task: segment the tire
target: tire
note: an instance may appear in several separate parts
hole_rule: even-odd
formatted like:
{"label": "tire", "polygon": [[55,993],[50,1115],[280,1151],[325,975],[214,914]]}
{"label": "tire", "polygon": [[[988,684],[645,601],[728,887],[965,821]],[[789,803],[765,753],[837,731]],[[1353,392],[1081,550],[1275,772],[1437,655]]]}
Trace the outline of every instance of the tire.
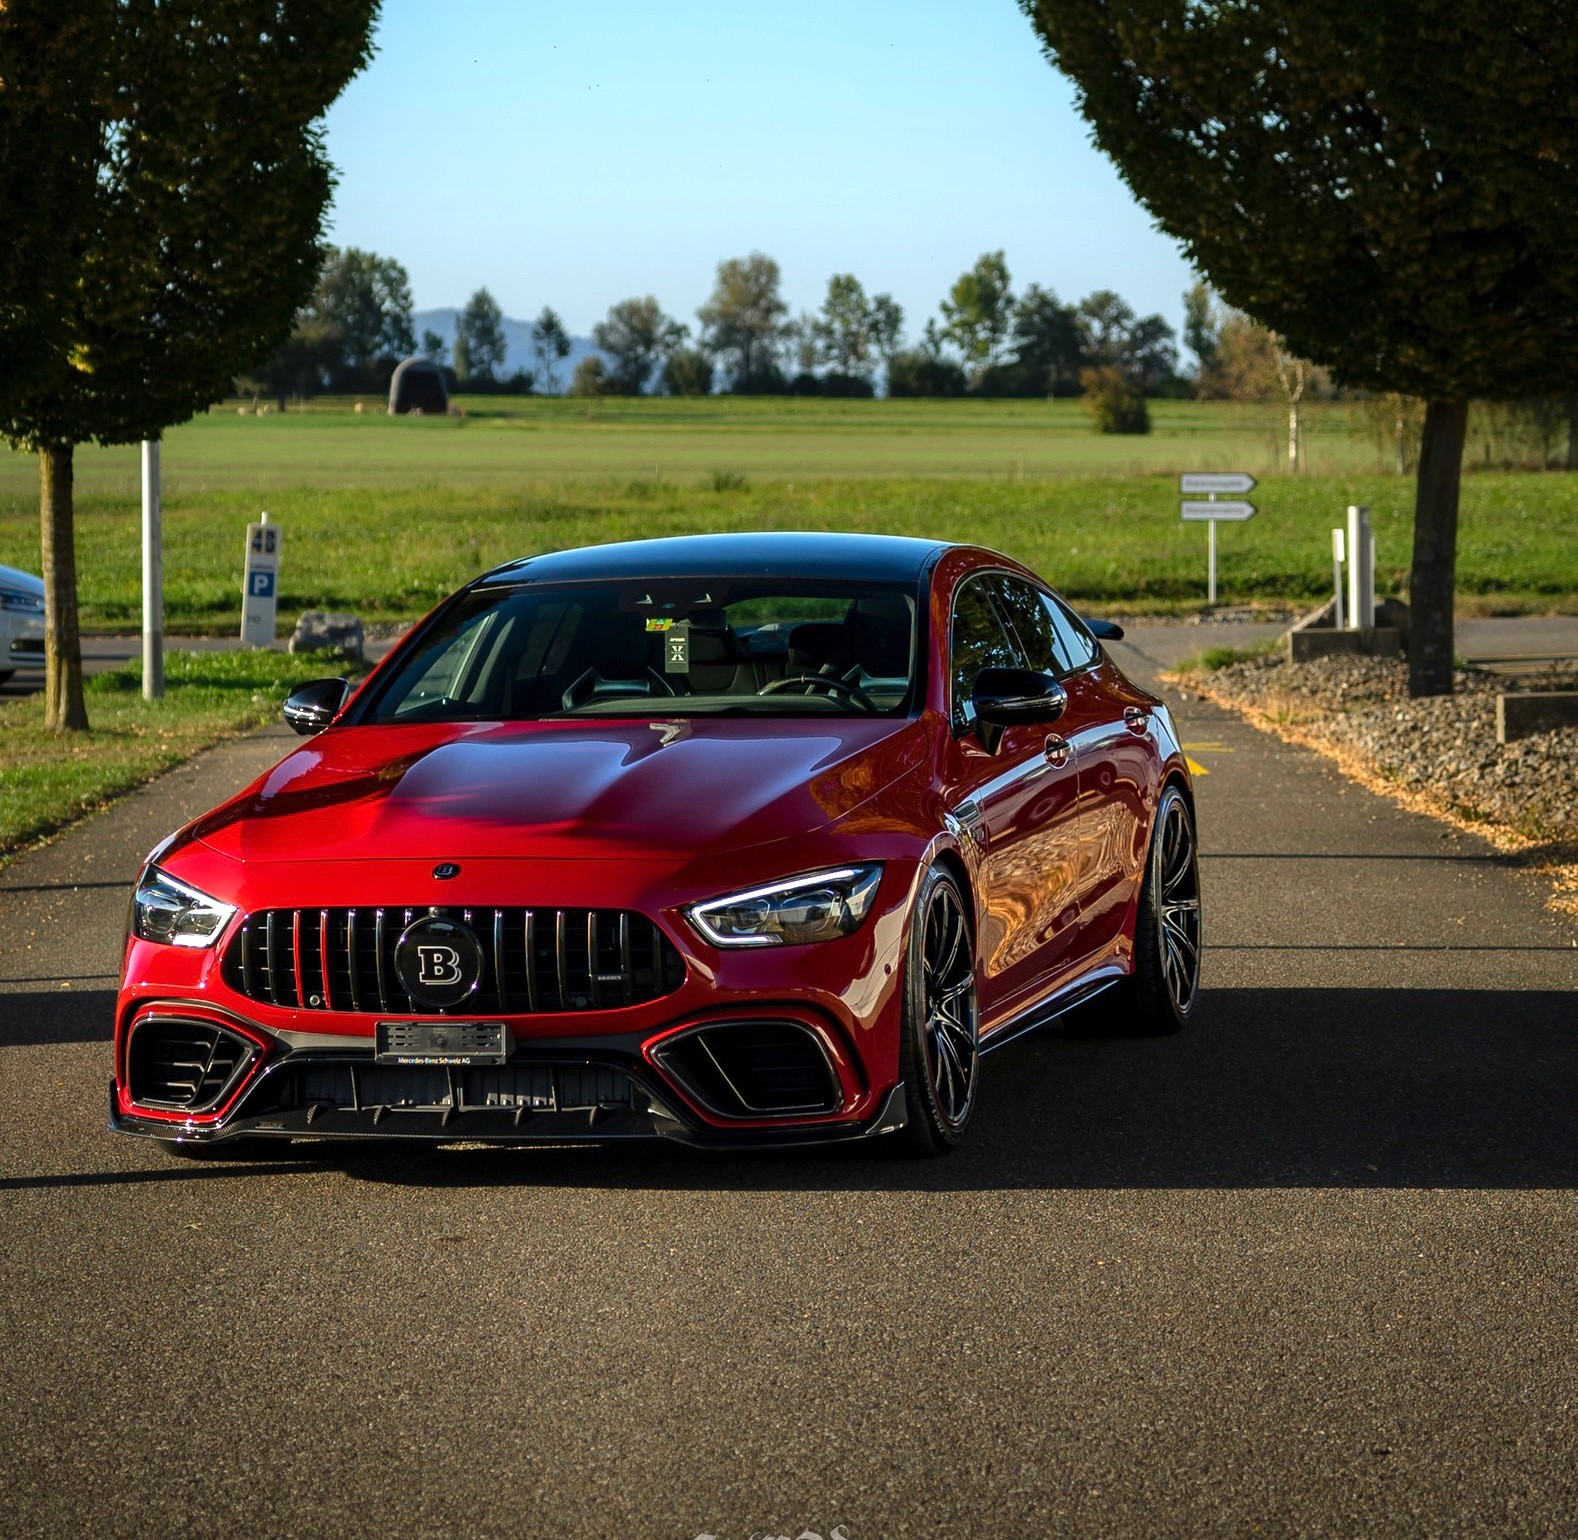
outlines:
{"label": "tire", "polygon": [[1201,919],[1198,850],[1192,813],[1187,798],[1175,784],[1165,787],[1157,808],[1136,917],[1134,937],[1134,971],[1114,993],[1104,1021],[1114,1035],[1155,1036],[1176,1033],[1191,1021],[1198,1005],[1201,944]]}
{"label": "tire", "polygon": [[943,867],[934,865],[923,878],[914,908],[907,947],[899,1071],[905,1087],[907,1123],[900,1142],[904,1154],[935,1157],[953,1148],[965,1133],[976,1104],[979,1076],[979,1023],[973,942],[967,907],[958,880]]}

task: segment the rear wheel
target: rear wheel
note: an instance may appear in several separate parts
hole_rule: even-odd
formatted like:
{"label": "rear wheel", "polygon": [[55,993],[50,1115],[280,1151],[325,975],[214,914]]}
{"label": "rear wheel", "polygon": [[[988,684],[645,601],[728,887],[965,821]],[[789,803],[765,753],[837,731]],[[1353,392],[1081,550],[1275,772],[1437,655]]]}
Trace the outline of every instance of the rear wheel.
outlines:
{"label": "rear wheel", "polygon": [[1134,928],[1134,972],[1114,994],[1106,1018],[1111,1031],[1132,1035],[1161,1035],[1178,1031],[1192,1019],[1198,1001],[1201,946],[1201,917],[1197,843],[1192,814],[1187,800],[1178,786],[1170,785],[1161,793]]}
{"label": "rear wheel", "polygon": [[906,967],[906,987],[899,1070],[905,1085],[908,1120],[903,1139],[910,1154],[940,1155],[959,1141],[974,1110],[979,1069],[977,996],[973,946],[962,892],[955,878],[942,867],[933,867],[923,880],[911,924]]}

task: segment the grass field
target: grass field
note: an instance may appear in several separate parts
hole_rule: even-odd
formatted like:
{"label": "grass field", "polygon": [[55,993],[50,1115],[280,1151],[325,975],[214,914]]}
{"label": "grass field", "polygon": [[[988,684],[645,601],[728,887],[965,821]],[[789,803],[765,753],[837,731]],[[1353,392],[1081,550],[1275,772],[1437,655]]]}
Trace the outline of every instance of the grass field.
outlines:
{"label": "grass field", "polygon": [[333,654],[287,654],[264,651],[198,654],[173,651],[166,658],[166,697],[156,704],[142,700],[140,665],[95,677],[85,682],[91,732],[61,736],[45,729],[40,695],[0,706],[0,731],[5,747],[4,769],[0,776],[0,858],[102,806],[111,799],[224,738],[276,719],[281,701],[295,683],[347,670],[344,660]]}
{"label": "grass field", "polygon": [[[370,619],[409,619],[487,565],[534,551],[622,538],[715,529],[866,529],[980,541],[1019,556],[1080,602],[1125,611],[1190,609],[1205,599],[1205,529],[1178,521],[1176,471],[1245,469],[1263,477],[1253,522],[1223,528],[1220,543],[1221,599],[1308,601],[1330,587],[1329,532],[1354,500],[1372,506],[1382,590],[1401,587],[1410,557],[1413,481],[1377,470],[1378,451],[1340,404],[1315,411],[1309,440],[1312,475],[1274,473],[1279,414],[1260,406],[1156,402],[1156,432],[1140,439],[1095,435],[1077,402],[857,402],[733,398],[610,400],[468,398],[465,419],[401,419],[331,407],[259,418],[218,410],[168,434],[164,445],[166,603],[172,631],[231,630],[238,622],[242,528],[265,507],[284,531],[280,621],[306,608],[349,608]],[[1543,609],[1578,606],[1578,476],[1488,472],[1464,478],[1459,590],[1471,609]],[[134,447],[77,452],[78,554],[86,625],[133,626],[139,613],[138,453]],[[0,458],[0,562],[38,570],[36,463],[18,454]]]}

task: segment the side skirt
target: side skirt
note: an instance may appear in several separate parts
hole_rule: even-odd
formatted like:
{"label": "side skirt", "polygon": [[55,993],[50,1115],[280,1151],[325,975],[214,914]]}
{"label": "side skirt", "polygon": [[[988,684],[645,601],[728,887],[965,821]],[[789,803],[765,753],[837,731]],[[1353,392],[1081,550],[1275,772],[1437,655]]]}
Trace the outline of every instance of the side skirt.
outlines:
{"label": "side skirt", "polygon": [[1030,1033],[1051,1025],[1063,1016],[1113,987],[1128,976],[1120,964],[1110,962],[1064,986],[1048,998],[1027,1008],[996,1028],[980,1042],[979,1051],[983,1056]]}

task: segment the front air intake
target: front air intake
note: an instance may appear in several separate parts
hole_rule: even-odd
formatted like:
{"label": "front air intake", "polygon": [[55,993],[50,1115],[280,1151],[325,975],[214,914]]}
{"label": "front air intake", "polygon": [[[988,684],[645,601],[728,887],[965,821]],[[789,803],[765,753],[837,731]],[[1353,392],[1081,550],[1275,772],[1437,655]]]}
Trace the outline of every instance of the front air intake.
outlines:
{"label": "front air intake", "polygon": [[651,1052],[654,1059],[698,1104],[719,1117],[749,1118],[828,1113],[838,1110],[842,1098],[838,1078],[819,1037],[806,1026],[789,1021],[733,1021],[708,1024],[668,1039]]}
{"label": "front air intake", "polygon": [[127,1087],[133,1103],[150,1108],[200,1113],[217,1107],[245,1072],[258,1050],[248,1039],[211,1022],[189,1018],[153,1017],[140,1020],[133,1028],[127,1055]]}

